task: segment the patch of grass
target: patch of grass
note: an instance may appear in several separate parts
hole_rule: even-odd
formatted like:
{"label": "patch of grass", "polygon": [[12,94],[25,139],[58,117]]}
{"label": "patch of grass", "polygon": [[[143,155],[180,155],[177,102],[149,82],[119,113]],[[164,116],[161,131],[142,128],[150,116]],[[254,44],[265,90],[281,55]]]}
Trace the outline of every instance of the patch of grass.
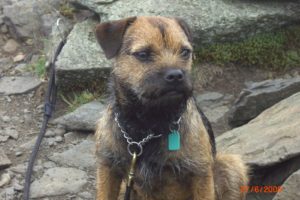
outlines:
{"label": "patch of grass", "polygon": [[39,77],[43,79],[46,78],[46,64],[47,60],[45,56],[40,56],[36,63],[34,63],[28,66],[28,70],[30,71],[34,71]]}
{"label": "patch of grass", "polygon": [[300,66],[300,27],[298,26],[288,28],[279,30],[273,33],[259,34],[246,40],[240,42],[236,42],[219,44],[215,44],[198,49],[196,49],[195,58],[196,63],[210,63],[225,66],[229,64],[234,64],[240,66],[250,67],[255,66],[261,68],[279,70],[284,70],[290,67]]}
{"label": "patch of grass", "polygon": [[63,95],[64,94],[59,94],[59,95],[64,102],[68,105],[68,112],[72,112],[73,111],[80,106],[87,103],[97,99],[101,98],[101,95],[99,93],[95,93],[85,90],[87,91],[77,92],[73,92],[67,96]]}

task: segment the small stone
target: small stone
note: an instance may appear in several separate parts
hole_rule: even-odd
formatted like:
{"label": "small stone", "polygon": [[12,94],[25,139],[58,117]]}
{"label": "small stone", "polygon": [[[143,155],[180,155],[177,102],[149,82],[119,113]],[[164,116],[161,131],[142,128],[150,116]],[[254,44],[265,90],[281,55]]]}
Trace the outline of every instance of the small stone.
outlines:
{"label": "small stone", "polygon": [[63,136],[66,132],[67,131],[63,128],[56,128],[54,131],[55,135],[58,136]]}
{"label": "small stone", "polygon": [[15,68],[16,71],[22,73],[27,71],[27,65],[25,63],[22,63],[18,64]]}
{"label": "small stone", "polygon": [[24,54],[19,54],[13,58],[13,62],[19,62],[24,60],[25,56]]}
{"label": "small stone", "polygon": [[30,113],[32,111],[27,110],[29,109],[24,109],[23,112],[26,113]]}
{"label": "small stone", "polygon": [[9,137],[14,139],[17,140],[19,136],[18,133],[18,131],[14,129],[10,128],[6,128],[5,131],[5,135],[9,136]]}
{"label": "small stone", "polygon": [[14,154],[18,157],[20,156],[24,153],[22,152],[18,151]]}
{"label": "small stone", "polygon": [[46,137],[54,137],[55,135],[55,133],[50,129],[46,131],[45,136]]}
{"label": "small stone", "polygon": [[9,174],[10,173],[4,173],[6,174],[2,174],[0,181],[0,188],[10,183],[11,179],[11,178]]}
{"label": "small stone", "polygon": [[7,167],[11,165],[12,164],[10,160],[9,160],[7,156],[1,148],[0,149],[0,169],[6,168]]}
{"label": "small stone", "polygon": [[5,135],[0,135],[0,142],[6,142],[9,138],[9,136]]}
{"label": "small stone", "polygon": [[26,40],[26,44],[29,45],[33,45],[33,40],[30,38]]}
{"label": "small stone", "polygon": [[47,141],[46,139],[48,146],[50,146],[51,147],[56,145],[57,144],[55,140],[55,138],[51,137],[52,138],[47,138]]}
{"label": "small stone", "polygon": [[3,47],[3,50],[8,53],[14,53],[17,49],[19,45],[15,40],[11,39],[9,39]]}
{"label": "small stone", "polygon": [[9,168],[12,172],[20,174],[24,174],[26,172],[27,166],[25,163],[24,164],[20,164]]}
{"label": "small stone", "polygon": [[1,27],[1,32],[5,34],[8,33],[8,29],[7,25],[3,24]]}
{"label": "small stone", "polygon": [[14,190],[17,191],[23,191],[24,188],[22,184],[21,186],[19,183],[14,183],[13,186]]}
{"label": "small stone", "polygon": [[4,122],[6,123],[10,121],[10,117],[8,116],[2,116],[3,123]]}
{"label": "small stone", "polygon": [[57,143],[63,142],[63,137],[61,136],[56,136],[55,138],[55,142],[59,142]]}

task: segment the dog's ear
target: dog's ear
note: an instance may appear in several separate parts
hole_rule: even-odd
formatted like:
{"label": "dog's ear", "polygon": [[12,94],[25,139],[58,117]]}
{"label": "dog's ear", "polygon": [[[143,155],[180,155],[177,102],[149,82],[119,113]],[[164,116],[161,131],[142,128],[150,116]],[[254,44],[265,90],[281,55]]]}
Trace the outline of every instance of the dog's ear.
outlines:
{"label": "dog's ear", "polygon": [[122,44],[124,34],[129,25],[135,21],[137,17],[132,17],[124,19],[109,22],[105,22],[97,25],[96,28],[95,35],[98,42],[103,50],[105,54],[106,58],[110,59],[116,56],[120,49]]}
{"label": "dog's ear", "polygon": [[190,27],[189,26],[182,18],[175,18],[175,19],[180,26],[184,31],[190,43],[192,43],[193,39]]}

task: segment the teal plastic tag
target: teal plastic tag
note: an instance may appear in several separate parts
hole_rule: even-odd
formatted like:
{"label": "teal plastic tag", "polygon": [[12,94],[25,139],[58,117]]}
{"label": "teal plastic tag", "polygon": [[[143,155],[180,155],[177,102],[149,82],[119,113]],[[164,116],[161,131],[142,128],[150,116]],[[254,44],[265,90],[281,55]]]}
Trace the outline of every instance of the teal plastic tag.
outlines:
{"label": "teal plastic tag", "polygon": [[168,138],[168,150],[172,151],[176,151],[180,149],[180,135],[178,131],[171,131],[173,132],[169,133]]}

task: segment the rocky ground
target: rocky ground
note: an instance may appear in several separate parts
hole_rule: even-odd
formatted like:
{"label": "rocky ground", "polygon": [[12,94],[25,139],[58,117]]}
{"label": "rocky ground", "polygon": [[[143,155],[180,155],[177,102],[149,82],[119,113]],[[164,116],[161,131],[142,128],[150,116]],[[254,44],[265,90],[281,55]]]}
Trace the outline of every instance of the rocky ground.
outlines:
{"label": "rocky ground", "polygon": [[[219,67],[212,65],[199,65],[194,73],[195,81],[195,96],[198,103],[212,123],[218,145],[218,150],[242,154],[244,159],[253,168],[250,185],[283,185],[285,188],[283,193],[260,194],[252,193],[248,194],[248,200],[256,199],[271,200],[274,196],[276,200],[290,199],[297,200],[300,195],[296,193],[300,166],[299,131],[300,96],[300,65],[282,72],[276,72],[254,68],[241,68],[237,66]],[[45,32],[52,30],[52,35],[46,37],[56,44],[64,35],[57,34],[53,29],[52,25],[55,21],[55,15],[48,13],[42,15],[44,20],[41,27],[36,27],[31,23],[35,17],[35,13],[30,15],[32,20],[25,20],[21,23],[18,18],[14,18],[9,14],[11,10],[17,9],[27,3],[23,1],[19,5],[6,8],[5,14],[13,23],[18,24],[16,32],[9,32],[9,26],[4,24],[0,14],[0,138],[0,200],[13,200],[22,199],[22,193],[27,162],[41,125],[43,114],[43,104],[47,79],[38,77],[32,70],[28,70],[28,66],[36,63],[41,53],[35,39],[28,39],[21,42],[16,39],[14,33],[23,37],[29,37],[33,28],[41,29]],[[103,103],[93,102],[84,105],[73,112],[66,114],[69,106],[59,97],[54,115],[42,144],[35,166],[32,179],[31,194],[32,198],[48,200],[63,200],[70,199],[83,200],[94,199],[95,193],[95,161],[93,153],[94,143],[93,133],[95,121],[99,118],[104,107]],[[100,51],[92,34],[92,21],[88,20],[76,24],[69,36],[68,41],[57,62],[59,68],[57,75],[60,85],[71,85],[70,80],[82,76],[81,67],[85,64],[85,73],[91,77],[98,76],[105,77],[108,73],[109,64],[102,60],[103,56],[96,57],[94,53]],[[72,24],[65,20],[59,32],[65,34],[71,30]],[[276,3],[273,15],[282,15],[280,5]],[[91,9],[97,10],[91,1],[83,1]],[[95,63],[102,63],[104,69],[93,69]],[[293,7],[289,16],[294,20],[294,11],[299,7]],[[32,13],[28,5],[22,12],[26,14]],[[77,49],[87,47],[92,50],[78,52]],[[262,6],[260,12],[265,14],[267,7]],[[32,28],[24,29],[25,23]],[[243,14],[243,19],[247,22],[247,16]],[[205,34],[210,35],[208,26]],[[82,44],[76,44],[80,37]],[[115,8],[109,6],[105,11]],[[214,21],[215,27],[219,21]],[[81,0],[74,0],[77,4]],[[51,22],[46,23],[49,18]]]}

